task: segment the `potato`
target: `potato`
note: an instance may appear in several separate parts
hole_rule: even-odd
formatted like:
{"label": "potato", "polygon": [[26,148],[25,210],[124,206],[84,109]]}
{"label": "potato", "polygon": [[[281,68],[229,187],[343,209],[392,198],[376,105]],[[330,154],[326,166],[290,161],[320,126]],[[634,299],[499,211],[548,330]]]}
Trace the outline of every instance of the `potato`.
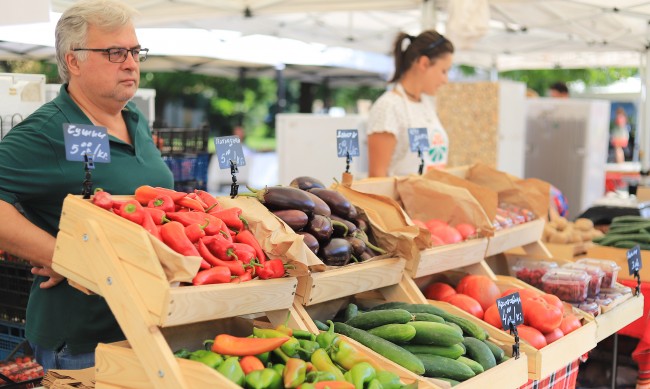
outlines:
{"label": "potato", "polygon": [[553,233],[557,233],[557,230],[552,226],[547,223],[544,227],[542,238],[543,241],[548,241],[550,237]]}
{"label": "potato", "polygon": [[594,224],[592,220],[585,218],[578,218],[574,223],[575,227],[580,230],[583,231],[590,231],[594,228]]}
{"label": "potato", "polygon": [[563,232],[558,232],[554,233],[550,236],[549,241],[551,243],[565,244],[569,242],[570,236],[567,234]]}
{"label": "potato", "polygon": [[566,228],[569,223],[567,219],[563,217],[560,217],[555,220],[556,228],[558,231],[562,231]]}
{"label": "potato", "polygon": [[581,232],[577,230],[573,230],[570,236],[570,242],[573,243],[582,243],[583,239],[582,238],[582,232]]}

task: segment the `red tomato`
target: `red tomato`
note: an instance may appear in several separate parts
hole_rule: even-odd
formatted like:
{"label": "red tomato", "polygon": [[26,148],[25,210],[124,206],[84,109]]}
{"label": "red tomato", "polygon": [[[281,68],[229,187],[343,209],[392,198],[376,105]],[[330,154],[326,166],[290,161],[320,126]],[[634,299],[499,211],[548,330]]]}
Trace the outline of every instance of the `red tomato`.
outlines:
{"label": "red tomato", "polygon": [[452,286],[446,283],[440,282],[435,282],[426,287],[424,294],[427,299],[443,301],[447,301],[448,298],[457,293]]}
{"label": "red tomato", "polygon": [[484,311],[493,304],[500,295],[500,290],[493,280],[484,275],[471,275],[469,276],[465,276],[459,283],[457,287],[458,293],[463,293],[475,299],[481,306]]}
{"label": "red tomato", "polygon": [[432,247],[445,245],[445,243],[442,239],[435,235],[431,234]]}
{"label": "red tomato", "polygon": [[431,219],[425,222],[425,226],[429,231],[433,233],[433,231],[439,227],[448,225],[449,224],[439,219]]}
{"label": "red tomato", "polygon": [[560,328],[565,335],[581,327],[582,325],[579,318],[573,313],[568,313],[570,314],[565,315],[562,320],[559,328]]}
{"label": "red tomato", "polygon": [[547,344],[550,344],[562,337],[564,336],[564,334],[561,330],[560,328],[557,328],[552,331],[544,334]]}
{"label": "red tomato", "polygon": [[556,296],[552,294],[546,293],[541,295],[542,298],[550,305],[554,306],[558,308],[562,311],[564,311],[564,305],[560,299]]}
{"label": "red tomato", "polygon": [[563,315],[563,311],[558,308],[547,303],[545,299],[541,297],[534,297],[526,300],[522,306],[525,324],[533,327],[544,333],[548,333],[559,327],[561,323]]}
{"label": "red tomato", "polygon": [[532,327],[524,325],[518,325],[517,329],[519,337],[527,342],[533,347],[537,349],[541,349],[547,345],[546,339],[542,333],[536,329]]}
{"label": "red tomato", "polygon": [[455,227],[459,232],[465,241],[468,238],[476,236],[476,228],[472,225],[468,223],[461,223],[455,226]]}
{"label": "red tomato", "polygon": [[451,244],[461,242],[463,239],[462,235],[454,227],[448,226],[441,226],[432,231],[432,235],[439,237],[445,244]]}
{"label": "red tomato", "polygon": [[476,300],[469,296],[462,294],[455,294],[448,298],[447,302],[463,310],[480,319],[482,319],[484,315],[484,312],[481,306]]}
{"label": "red tomato", "polygon": [[502,329],[502,324],[501,320],[496,303],[495,303],[488,307],[486,311],[485,309],[483,320],[489,324],[499,329]]}
{"label": "red tomato", "polygon": [[504,297],[511,294],[515,292],[518,292],[522,301],[523,305],[523,301],[529,298],[538,296],[541,294],[540,293],[530,289],[516,288],[510,288],[503,292],[499,297],[499,298]]}

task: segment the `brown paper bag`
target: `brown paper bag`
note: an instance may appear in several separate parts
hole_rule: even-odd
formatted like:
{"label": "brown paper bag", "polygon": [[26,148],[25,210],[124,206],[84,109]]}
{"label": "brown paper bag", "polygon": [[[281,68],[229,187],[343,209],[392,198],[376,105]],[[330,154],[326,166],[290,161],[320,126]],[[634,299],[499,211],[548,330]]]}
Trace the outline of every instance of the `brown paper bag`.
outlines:
{"label": "brown paper bag", "polygon": [[418,176],[410,176],[397,179],[397,189],[405,210],[411,217],[425,222],[431,219],[439,219],[446,222],[452,226],[462,223],[468,223],[474,226],[481,237],[493,236],[494,230],[492,223],[481,206],[467,189],[428,179]]}

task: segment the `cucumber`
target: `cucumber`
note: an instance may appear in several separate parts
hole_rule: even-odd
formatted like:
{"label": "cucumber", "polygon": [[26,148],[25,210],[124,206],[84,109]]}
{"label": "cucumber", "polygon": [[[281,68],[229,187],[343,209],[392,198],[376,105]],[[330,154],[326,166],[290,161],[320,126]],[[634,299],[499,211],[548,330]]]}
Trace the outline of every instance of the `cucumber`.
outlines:
{"label": "cucumber", "polygon": [[453,387],[459,385],[460,383],[460,382],[455,380],[443,377],[432,377],[438,380],[444,381],[448,383]]}
{"label": "cucumber", "polygon": [[469,358],[463,356],[459,356],[456,360],[466,365],[477,375],[485,371],[482,365],[479,363]]}
{"label": "cucumber", "polygon": [[450,322],[445,322],[445,324],[455,329],[461,336],[463,335],[463,331],[456,323]]}
{"label": "cucumber", "polygon": [[638,223],[647,222],[648,220],[647,218],[639,216],[631,215],[622,215],[624,216],[619,216],[612,218],[611,223],[610,225],[614,225],[632,223]]}
{"label": "cucumber", "polygon": [[366,330],[367,329],[378,327],[387,324],[405,324],[410,322],[413,316],[408,311],[401,309],[386,309],[388,310],[372,311],[361,313],[347,321],[345,323],[353,327]]}
{"label": "cucumber", "polygon": [[450,346],[463,342],[463,336],[450,326],[446,324],[433,322],[416,321],[408,323],[415,328],[416,332],[415,336],[411,340],[410,344],[418,344],[444,346]]}
{"label": "cucumber", "polygon": [[483,340],[483,341],[488,347],[494,356],[497,363],[497,364],[500,363],[503,358],[504,358],[505,354],[504,350],[502,349],[492,342],[488,340]]}
{"label": "cucumber", "polygon": [[360,313],[356,304],[350,303],[345,310],[343,320],[346,322],[351,319],[355,317]]}
{"label": "cucumber", "polygon": [[611,226],[606,235],[615,234],[623,234],[640,233],[644,233],[644,229],[650,228],[650,221],[646,220],[645,222],[639,223],[632,223],[624,225],[612,227]]}
{"label": "cucumber", "polygon": [[476,374],[466,365],[453,359],[448,358],[435,355],[425,354],[415,354],[417,358],[419,358],[423,364],[425,369],[424,375],[427,377],[437,377],[448,378],[462,382],[475,376]]}
{"label": "cucumber", "polygon": [[317,328],[322,331],[327,331],[329,328],[329,326],[320,320],[314,319],[313,321]]}
{"label": "cucumber", "polygon": [[466,348],[466,356],[479,363],[486,370],[496,366],[496,360],[494,355],[488,346],[480,340],[475,338],[469,337],[465,337],[463,343]]}
{"label": "cucumber", "polygon": [[425,321],[443,323],[445,322],[443,318],[437,315],[428,313],[421,312],[419,313],[413,313],[414,322],[415,321]]}
{"label": "cucumber", "polygon": [[504,355],[504,356],[499,363],[503,363],[510,359],[512,357],[510,357],[506,355]]}
{"label": "cucumber", "polygon": [[402,347],[411,352],[415,354],[427,354],[436,355],[453,359],[456,359],[464,354],[465,350],[461,343],[450,346],[419,345],[410,344],[408,345],[403,345]]}
{"label": "cucumber", "polygon": [[373,310],[383,310],[390,309],[403,308],[403,306],[411,305],[409,303],[399,302],[388,302],[376,306],[370,309]]}
{"label": "cucumber", "polygon": [[605,239],[601,240],[599,243],[600,245],[613,246],[616,242],[623,241],[632,241],[637,242],[641,244],[645,244],[650,243],[650,234],[643,233],[636,233],[632,234],[607,234]]}
{"label": "cucumber", "polygon": [[368,332],[379,337],[397,344],[405,343],[411,340],[416,334],[416,329],[412,326],[408,324],[386,324],[381,326],[370,329]]}
{"label": "cucumber", "polygon": [[356,328],[344,323],[334,322],[334,328],[336,332],[347,336],[369,348],[390,360],[415,373],[421,375],[425,374],[425,369],[422,361],[413,354],[401,347],[393,343],[371,334],[366,331]]}
{"label": "cucumber", "polygon": [[627,249],[635,247],[637,245],[639,245],[639,248],[643,250],[649,250],[650,248],[650,244],[648,243],[639,243],[638,241],[626,240],[621,240],[614,243],[612,247],[621,248],[627,248]]}

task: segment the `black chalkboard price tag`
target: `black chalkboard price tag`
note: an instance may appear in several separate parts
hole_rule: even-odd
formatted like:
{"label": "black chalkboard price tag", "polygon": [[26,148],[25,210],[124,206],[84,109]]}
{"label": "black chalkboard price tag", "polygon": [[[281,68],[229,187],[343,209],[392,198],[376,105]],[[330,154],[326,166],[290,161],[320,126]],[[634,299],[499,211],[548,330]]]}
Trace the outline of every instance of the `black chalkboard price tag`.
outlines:
{"label": "black chalkboard price tag", "polygon": [[639,244],[627,251],[627,258],[629,269],[629,274],[632,275],[637,272],[642,268],[641,253]]}
{"label": "black chalkboard price tag", "polygon": [[95,163],[110,163],[110,153],[109,136],[106,128],[102,127],[84,124],[63,123],[63,128],[64,140],[67,160],[72,161],[85,162],[84,156],[89,157]]}
{"label": "black chalkboard price tag", "polygon": [[356,129],[339,129],[336,133],[337,151],[337,155],[339,158],[344,157],[356,157],[360,155],[359,141],[358,132]]}
{"label": "black chalkboard price tag", "polygon": [[425,152],[430,148],[428,136],[428,132],[427,128],[408,128],[409,143],[411,152],[419,152],[417,151]]}
{"label": "black chalkboard price tag", "polygon": [[231,169],[231,161],[235,163],[238,167],[246,164],[240,138],[236,136],[227,136],[223,137],[219,137],[215,138],[216,156],[217,154],[220,169]]}
{"label": "black chalkboard price tag", "polygon": [[501,319],[503,330],[509,330],[511,325],[516,326],[524,323],[523,313],[520,296],[518,292],[516,292],[496,300],[498,311]]}

